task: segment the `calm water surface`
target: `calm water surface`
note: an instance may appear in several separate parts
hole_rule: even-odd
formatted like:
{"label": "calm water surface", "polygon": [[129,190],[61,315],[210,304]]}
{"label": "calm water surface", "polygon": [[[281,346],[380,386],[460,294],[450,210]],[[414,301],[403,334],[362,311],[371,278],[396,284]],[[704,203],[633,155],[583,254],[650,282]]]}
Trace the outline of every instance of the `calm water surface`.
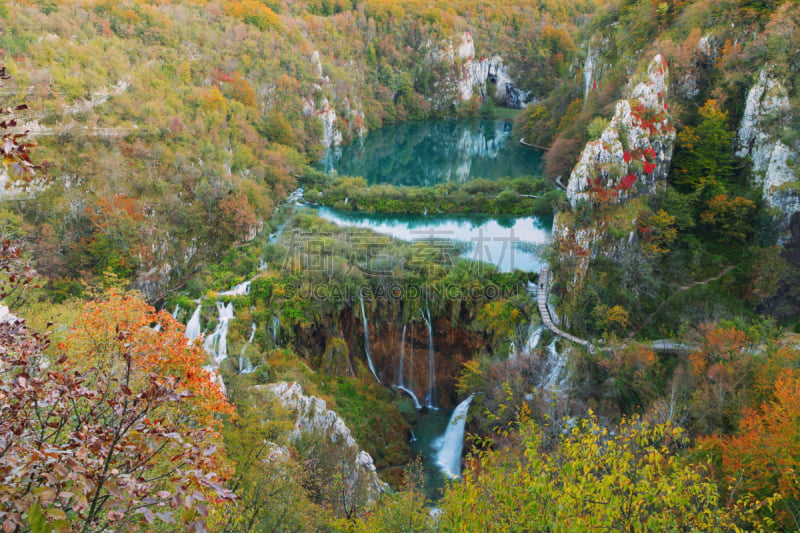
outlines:
{"label": "calm water surface", "polygon": [[368,228],[379,233],[392,236],[401,240],[412,241],[427,239],[445,239],[467,243],[470,247],[461,256],[493,264],[502,271],[509,272],[514,270],[537,271],[544,265],[538,254],[538,249],[550,241],[552,230],[552,217],[512,217],[424,215],[392,215],[342,211],[326,207],[318,207],[318,216],[341,226]]}
{"label": "calm water surface", "polygon": [[362,139],[329,150],[323,161],[323,167],[327,172],[335,171],[340,175],[364,177],[369,184],[385,183],[400,186],[428,186],[447,181],[464,181],[478,177],[490,179],[541,174],[541,152],[521,145],[511,137],[513,123],[501,120],[460,120],[419,121],[392,125],[370,132]]}

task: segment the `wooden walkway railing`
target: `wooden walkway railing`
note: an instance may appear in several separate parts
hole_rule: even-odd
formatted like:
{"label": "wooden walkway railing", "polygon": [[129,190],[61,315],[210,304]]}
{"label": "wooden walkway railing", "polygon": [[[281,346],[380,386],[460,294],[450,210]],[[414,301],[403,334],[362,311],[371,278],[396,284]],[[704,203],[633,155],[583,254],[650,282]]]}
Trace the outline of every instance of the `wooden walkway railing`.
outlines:
{"label": "wooden walkway railing", "polygon": [[594,346],[589,341],[582,339],[563,331],[554,324],[547,305],[547,300],[549,292],[549,271],[548,267],[544,267],[539,274],[537,294],[537,301],[538,307],[544,326],[557,335],[562,337],[575,343],[586,347],[590,352],[594,353]]}

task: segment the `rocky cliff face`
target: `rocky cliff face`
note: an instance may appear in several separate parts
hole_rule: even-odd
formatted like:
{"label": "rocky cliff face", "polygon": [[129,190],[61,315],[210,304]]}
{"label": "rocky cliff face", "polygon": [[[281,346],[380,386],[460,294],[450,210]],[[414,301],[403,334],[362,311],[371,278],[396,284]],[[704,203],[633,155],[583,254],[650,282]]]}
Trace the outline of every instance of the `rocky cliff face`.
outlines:
{"label": "rocky cliff face", "polygon": [[476,89],[482,101],[492,94],[496,100],[509,107],[520,109],[526,104],[529,94],[516,86],[500,56],[482,57],[476,59],[475,45],[471,33],[467,30],[461,37],[454,42],[448,43],[444,50],[436,54],[439,59],[447,61],[454,66],[455,74],[453,81],[456,88],[457,98],[462,101],[470,100]]}
{"label": "rocky cliff face", "polygon": [[793,236],[792,226],[800,231],[800,172],[797,167],[800,162],[800,147],[797,142],[786,144],[781,140],[781,134],[792,125],[791,108],[787,90],[782,82],[770,74],[769,70],[761,70],[758,79],[748,93],[744,115],[738,132],[737,143],[737,156],[742,157],[750,156],[753,164],[753,177],[756,186],[761,187],[764,201],[772,209],[778,235],[779,244],[786,246],[795,241],[800,241],[800,232]]}
{"label": "rocky cliff face", "polygon": [[[338,95],[333,88],[330,78],[324,75],[319,52],[313,51],[309,60],[312,72],[316,76],[317,80],[313,87],[313,94],[303,97],[303,114],[307,117],[318,117],[323,126],[321,141],[322,146],[326,149],[339,145],[346,139],[363,136],[366,132],[365,117],[356,98],[351,99],[349,95]],[[337,115],[337,106],[339,111]],[[332,103],[332,99],[336,104]]]}
{"label": "rocky cliff face", "polygon": [[[674,145],[675,133],[667,105],[668,79],[668,66],[659,54],[650,64],[644,80],[630,85],[628,98],[617,103],[614,116],[599,138],[586,145],[570,175],[567,187],[567,197],[572,208],[591,209],[599,206],[610,212],[617,210],[636,197],[655,194],[665,187]],[[562,250],[576,258],[576,276],[580,278],[587,267],[590,259],[600,253],[609,254],[633,241],[636,235],[632,231],[622,238],[610,236],[607,221],[596,216],[586,224],[577,225],[571,213],[558,213],[554,225],[554,237]],[[627,215],[631,219],[625,221],[631,229],[635,227],[635,212]]]}
{"label": "rocky cliff face", "polygon": [[348,501],[348,507],[357,500],[363,503],[372,501],[388,489],[388,485],[379,479],[372,457],[358,446],[345,422],[335,412],[328,410],[325,400],[304,394],[301,386],[297,383],[280,382],[266,386],[284,406],[296,413],[297,417],[294,427],[293,439],[297,439],[304,433],[315,432],[322,435],[336,445],[336,449],[340,456],[338,463],[344,465],[344,476],[345,493],[343,497]]}
{"label": "rocky cliff face", "polygon": [[[402,302],[377,302],[366,300],[366,309],[370,350],[377,374],[383,383],[389,385],[401,385],[412,391],[421,403],[429,390],[430,342],[427,325],[421,314],[403,318]],[[314,367],[328,373],[340,375],[356,375],[358,359],[366,366],[363,322],[357,301],[355,307],[344,307],[336,317],[320,318],[315,325],[295,330],[297,352]],[[485,341],[478,335],[463,328],[454,327],[453,323],[468,324],[473,320],[462,306],[457,323],[432,313],[435,387],[434,405],[444,408],[453,408],[455,397],[455,381],[462,364],[485,345]]]}

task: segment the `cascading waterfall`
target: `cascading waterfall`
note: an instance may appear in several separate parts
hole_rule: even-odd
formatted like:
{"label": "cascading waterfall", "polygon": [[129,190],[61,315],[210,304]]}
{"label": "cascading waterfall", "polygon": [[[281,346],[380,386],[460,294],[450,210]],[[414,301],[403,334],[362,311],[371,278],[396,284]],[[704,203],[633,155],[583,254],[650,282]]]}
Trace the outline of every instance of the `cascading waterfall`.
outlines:
{"label": "cascading waterfall", "polygon": [[219,295],[220,297],[225,296],[244,296],[249,294],[251,285],[251,281],[246,281],[242,283],[235,286],[231,289],[227,291],[220,292]]}
{"label": "cascading waterfall", "polygon": [[278,336],[280,328],[280,320],[277,316],[273,316],[272,327],[271,335],[272,335],[273,344],[277,346],[278,340]]}
{"label": "cascading waterfall", "polygon": [[180,305],[176,305],[175,309],[174,310],[171,315],[174,319],[177,319],[178,314],[181,309]]}
{"label": "cascading waterfall", "polygon": [[200,319],[200,315],[202,306],[198,305],[186,326],[185,331],[185,336],[190,342],[194,340],[201,335]]}
{"label": "cascading waterfall", "polygon": [[413,402],[416,410],[419,411],[423,408],[414,392],[407,388],[403,386],[398,386],[397,389],[409,395]]}
{"label": "cascading waterfall", "polygon": [[414,387],[413,385],[414,367],[414,322],[411,323],[410,340],[409,344],[410,350],[409,363],[408,382],[406,385],[409,390],[413,391]]}
{"label": "cascading waterfall", "polygon": [[398,387],[402,388],[405,386],[404,379],[405,353],[405,342],[406,336],[407,324],[404,324],[401,337],[400,359],[399,363],[398,378]]}
{"label": "cascading waterfall", "polygon": [[366,317],[364,302],[362,293],[359,293],[364,331],[364,348],[369,368],[375,378],[380,385],[382,383],[375,370],[371,355],[369,340],[369,333],[367,315]]}
{"label": "cascading waterfall", "polygon": [[542,388],[552,391],[562,391],[565,385],[566,377],[562,379],[561,376],[568,362],[565,354],[559,354],[556,345],[556,338],[548,345],[547,374],[541,377]]}
{"label": "cascading waterfall", "polygon": [[217,325],[213,333],[207,337],[203,345],[206,352],[212,355],[216,364],[218,365],[228,356],[227,349],[227,334],[229,327],[230,321],[234,319],[234,308],[232,303],[224,304],[218,300],[217,306],[219,317]]}
{"label": "cascading waterfall", "polygon": [[437,409],[434,403],[435,395],[435,388],[436,384],[435,377],[435,355],[434,348],[432,324],[430,311],[426,302],[426,310],[427,316],[423,313],[423,318],[426,323],[428,329],[429,343],[428,374],[428,391],[426,392],[425,403],[427,408],[432,409]]}
{"label": "cascading waterfall", "polygon": [[545,328],[540,325],[532,332],[527,341],[524,348],[523,354],[528,355],[532,354],[537,347],[541,339],[542,334]]}
{"label": "cascading waterfall", "polygon": [[239,359],[239,372],[242,374],[252,373],[254,369],[250,360],[250,359],[244,356],[246,349],[248,345],[252,344],[257,329],[257,325],[254,321],[251,326],[251,332],[247,342],[242,348],[241,353]]}
{"label": "cascading waterfall", "polygon": [[443,473],[451,478],[459,478],[461,473],[461,458],[463,446],[467,412],[474,395],[472,394],[456,406],[451,416],[445,433],[438,443],[439,451],[436,458],[436,462]]}

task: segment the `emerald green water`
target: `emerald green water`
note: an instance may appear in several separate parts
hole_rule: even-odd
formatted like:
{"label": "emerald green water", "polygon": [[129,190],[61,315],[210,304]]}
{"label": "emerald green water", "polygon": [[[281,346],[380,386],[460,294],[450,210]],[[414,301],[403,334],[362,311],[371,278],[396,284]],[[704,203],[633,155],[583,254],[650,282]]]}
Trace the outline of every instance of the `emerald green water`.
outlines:
{"label": "emerald green water", "polygon": [[419,121],[392,125],[370,132],[361,139],[340,147],[330,148],[323,160],[323,167],[327,172],[335,171],[340,175],[364,177],[369,184],[381,183],[402,186],[429,186],[442,182],[455,180],[461,182],[478,177],[490,179],[540,174],[541,152],[521,145],[512,138],[512,122],[501,120],[456,119]]}
{"label": "emerald green water", "polygon": [[[538,175],[542,160],[540,151],[521,145],[512,138],[512,123],[501,120],[452,120],[423,121],[393,125],[369,133],[362,139],[329,151],[324,160],[325,169],[344,175],[364,177],[370,184],[393,184],[399,186],[428,186],[448,180],[464,181],[478,177],[489,179]],[[407,241],[433,238],[460,241],[470,245],[463,257],[493,264],[502,271],[538,271],[543,264],[539,257],[539,249],[550,241],[552,230],[552,217],[385,215],[371,213],[344,211],[322,207],[317,210],[320,216],[339,225],[363,227]]]}

